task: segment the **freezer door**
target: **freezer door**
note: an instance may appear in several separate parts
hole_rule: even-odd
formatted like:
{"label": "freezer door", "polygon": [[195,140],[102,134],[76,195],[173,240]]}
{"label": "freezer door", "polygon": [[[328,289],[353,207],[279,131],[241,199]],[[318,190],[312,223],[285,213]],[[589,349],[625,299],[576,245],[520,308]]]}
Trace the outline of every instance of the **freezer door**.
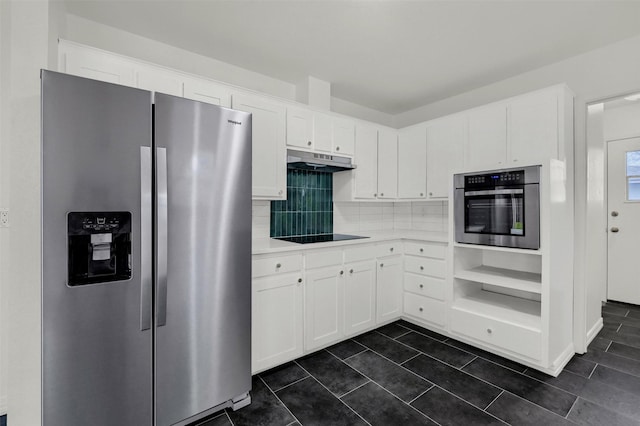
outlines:
{"label": "freezer door", "polygon": [[157,204],[156,329],[156,420],[158,425],[170,425],[200,414],[213,407],[249,391],[251,386],[250,356],[251,270],[251,115],[211,105],[160,94],[155,95],[155,123]]}
{"label": "freezer door", "polygon": [[[45,426],[94,425],[152,425],[152,329],[143,330],[145,324],[149,324],[150,298],[142,300],[144,274],[150,284],[151,256],[150,192],[144,195],[142,181],[151,190],[151,93],[140,90],[47,71],[42,71],[42,247],[43,419]],[[149,234],[145,253],[141,242],[141,233]],[[148,176],[141,176],[142,164],[149,168]],[[143,222],[141,216],[143,210],[148,212],[148,219]],[[142,196],[147,197],[147,204],[141,209]],[[85,254],[78,246],[84,244]]]}

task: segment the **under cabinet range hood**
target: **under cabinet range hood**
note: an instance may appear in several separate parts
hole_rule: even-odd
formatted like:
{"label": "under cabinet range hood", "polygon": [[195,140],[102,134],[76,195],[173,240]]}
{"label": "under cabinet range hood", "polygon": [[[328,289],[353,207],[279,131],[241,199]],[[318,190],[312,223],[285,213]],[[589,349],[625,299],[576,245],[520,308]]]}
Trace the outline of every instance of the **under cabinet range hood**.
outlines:
{"label": "under cabinet range hood", "polygon": [[338,156],[329,154],[324,154],[293,150],[287,150],[287,166],[289,169],[308,170],[319,172],[331,173],[351,170],[356,168],[356,165],[352,164],[352,159],[347,157]]}

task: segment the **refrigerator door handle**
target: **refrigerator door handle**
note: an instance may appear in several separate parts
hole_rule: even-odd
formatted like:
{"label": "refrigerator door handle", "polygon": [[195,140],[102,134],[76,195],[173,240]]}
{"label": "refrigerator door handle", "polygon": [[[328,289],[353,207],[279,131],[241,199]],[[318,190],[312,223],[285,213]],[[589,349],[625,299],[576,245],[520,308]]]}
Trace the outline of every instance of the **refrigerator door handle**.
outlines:
{"label": "refrigerator door handle", "polygon": [[141,252],[141,290],[140,323],[141,331],[147,330],[151,328],[152,311],[152,289],[153,285],[152,274],[152,165],[151,148],[146,146],[140,146],[141,210],[140,224]]}
{"label": "refrigerator door handle", "polygon": [[168,230],[167,226],[168,214],[167,170],[167,157],[166,148],[157,148],[156,156],[157,174],[156,178],[157,192],[157,288],[156,292],[157,308],[157,327],[166,325],[167,305],[167,270]]}

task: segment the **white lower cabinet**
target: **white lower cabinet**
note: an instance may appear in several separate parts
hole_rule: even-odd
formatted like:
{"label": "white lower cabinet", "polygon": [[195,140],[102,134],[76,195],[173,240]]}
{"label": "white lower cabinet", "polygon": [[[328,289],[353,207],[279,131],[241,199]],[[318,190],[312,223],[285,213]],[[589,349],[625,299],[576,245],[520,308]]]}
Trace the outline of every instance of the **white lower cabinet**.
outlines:
{"label": "white lower cabinet", "polygon": [[252,284],[252,372],[262,371],[303,355],[303,286],[302,273],[301,272],[255,278]]}
{"label": "white lower cabinet", "polygon": [[376,322],[376,263],[373,259],[371,260],[345,265],[344,295],[345,297],[344,310],[345,326],[345,335],[350,336],[366,330],[374,326]]}
{"label": "white lower cabinet", "polygon": [[404,295],[404,308],[405,314],[420,320],[435,324],[436,325],[442,327],[446,324],[446,317],[447,309],[445,303],[429,298],[406,292]]}
{"label": "white lower cabinet", "polygon": [[378,259],[377,282],[377,298],[376,321],[378,324],[392,320],[401,317],[403,304],[402,299],[403,267],[402,256],[392,256]]}
{"label": "white lower cabinet", "polygon": [[311,350],[341,339],[344,335],[344,328],[343,324],[344,318],[344,271],[339,265],[307,271],[305,287],[305,350]]}

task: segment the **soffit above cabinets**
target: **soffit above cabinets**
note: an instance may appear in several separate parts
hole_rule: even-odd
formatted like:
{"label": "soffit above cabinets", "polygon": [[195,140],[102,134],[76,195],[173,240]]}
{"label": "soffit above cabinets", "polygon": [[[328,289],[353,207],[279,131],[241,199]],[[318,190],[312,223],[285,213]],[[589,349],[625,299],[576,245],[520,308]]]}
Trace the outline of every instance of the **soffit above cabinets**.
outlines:
{"label": "soffit above cabinets", "polygon": [[616,1],[512,1],[375,1],[166,1],[150,3],[146,1],[73,0],[65,2],[67,13],[78,16],[223,61],[297,85],[309,75],[331,82],[332,96],[390,114],[397,114],[449,97],[640,34],[640,2]]}

